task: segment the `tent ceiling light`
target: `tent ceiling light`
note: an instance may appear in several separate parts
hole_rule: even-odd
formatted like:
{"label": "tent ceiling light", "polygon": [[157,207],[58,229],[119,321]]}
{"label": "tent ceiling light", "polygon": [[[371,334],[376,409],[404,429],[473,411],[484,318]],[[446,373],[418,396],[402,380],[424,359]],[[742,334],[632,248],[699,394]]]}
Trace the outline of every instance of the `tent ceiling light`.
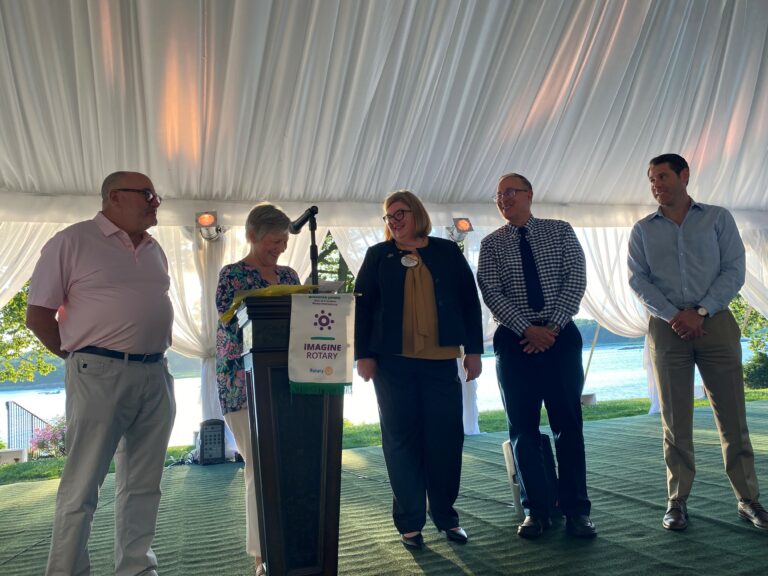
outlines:
{"label": "tent ceiling light", "polygon": [[453,218],[453,226],[447,226],[446,229],[448,235],[451,240],[458,243],[464,240],[468,232],[474,231],[469,218],[465,217],[460,217],[458,218]]}
{"label": "tent ceiling light", "polygon": [[459,218],[453,218],[454,226],[458,232],[466,234],[468,232],[473,231],[473,228],[470,219],[466,217]]}
{"label": "tent ceiling light", "polygon": [[217,212],[215,211],[208,211],[206,212],[201,212],[196,214],[196,228],[198,228],[201,236],[204,240],[209,241],[217,240],[220,235],[223,231],[222,227],[218,225]]}

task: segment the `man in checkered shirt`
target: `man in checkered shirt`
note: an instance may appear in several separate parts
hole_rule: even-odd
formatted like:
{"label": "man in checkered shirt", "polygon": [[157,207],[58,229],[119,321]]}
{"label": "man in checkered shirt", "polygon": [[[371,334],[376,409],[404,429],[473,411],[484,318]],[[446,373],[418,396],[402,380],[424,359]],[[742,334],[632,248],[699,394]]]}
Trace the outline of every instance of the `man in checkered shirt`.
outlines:
{"label": "man in checkered shirt", "polygon": [[[572,319],[577,312],[586,287],[586,271],[584,254],[572,228],[566,221],[534,218],[531,213],[533,190],[528,178],[511,172],[500,178],[494,200],[506,224],[482,240],[477,277],[483,298],[498,323],[494,338],[498,380],[508,419],[509,431],[526,517],[518,529],[518,535],[525,538],[536,538],[551,525],[547,485],[539,424],[542,401],[546,407],[555,441],[559,472],[558,500],[560,511],[566,515],[566,530],[571,536],[587,538],[596,537],[596,529],[589,516],[591,504],[587,494],[585,453],[582,429],[581,396],[583,387],[582,338]],[[540,284],[540,289],[530,290],[531,279],[525,277],[523,260],[526,250],[521,251],[521,235],[526,237],[531,249]],[[529,292],[538,292],[538,298]]]}

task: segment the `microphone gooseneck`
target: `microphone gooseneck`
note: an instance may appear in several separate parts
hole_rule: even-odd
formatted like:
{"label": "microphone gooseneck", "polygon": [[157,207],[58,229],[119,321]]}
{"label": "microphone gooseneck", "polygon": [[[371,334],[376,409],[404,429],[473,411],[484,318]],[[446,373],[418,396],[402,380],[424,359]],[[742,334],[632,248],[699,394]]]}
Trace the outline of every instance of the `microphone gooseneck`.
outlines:
{"label": "microphone gooseneck", "polygon": [[306,210],[296,219],[289,225],[289,232],[292,234],[299,234],[303,226],[312,218],[319,212],[317,206],[312,206]]}

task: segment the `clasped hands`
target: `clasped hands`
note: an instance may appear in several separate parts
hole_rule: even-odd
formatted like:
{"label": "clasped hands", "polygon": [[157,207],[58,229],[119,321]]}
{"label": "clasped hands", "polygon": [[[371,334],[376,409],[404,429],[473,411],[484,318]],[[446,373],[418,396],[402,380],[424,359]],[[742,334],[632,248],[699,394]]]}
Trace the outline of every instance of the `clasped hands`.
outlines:
{"label": "clasped hands", "polygon": [[523,334],[524,338],[519,342],[523,348],[523,352],[530,354],[534,354],[546,351],[553,346],[559,331],[546,326],[538,326],[530,325]]}
{"label": "clasped hands", "polygon": [[671,319],[669,323],[677,335],[683,340],[687,341],[695,339],[706,334],[703,328],[704,318],[697,313],[696,309],[686,309],[680,311]]}

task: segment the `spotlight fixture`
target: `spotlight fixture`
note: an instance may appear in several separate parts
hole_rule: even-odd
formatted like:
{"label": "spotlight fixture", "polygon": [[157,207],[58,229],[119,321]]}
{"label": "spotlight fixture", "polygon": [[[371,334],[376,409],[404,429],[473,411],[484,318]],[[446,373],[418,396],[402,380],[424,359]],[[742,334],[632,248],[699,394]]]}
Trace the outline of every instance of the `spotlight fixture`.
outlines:
{"label": "spotlight fixture", "polygon": [[196,214],[196,227],[199,231],[202,238],[207,241],[212,241],[217,240],[220,235],[223,231],[222,227],[218,225],[217,215],[216,211],[208,211],[206,212],[201,212]]}
{"label": "spotlight fixture", "polygon": [[455,242],[459,242],[463,241],[469,232],[473,231],[473,227],[469,218],[465,217],[461,217],[457,218],[453,218],[453,226],[446,227],[447,232],[451,240]]}

